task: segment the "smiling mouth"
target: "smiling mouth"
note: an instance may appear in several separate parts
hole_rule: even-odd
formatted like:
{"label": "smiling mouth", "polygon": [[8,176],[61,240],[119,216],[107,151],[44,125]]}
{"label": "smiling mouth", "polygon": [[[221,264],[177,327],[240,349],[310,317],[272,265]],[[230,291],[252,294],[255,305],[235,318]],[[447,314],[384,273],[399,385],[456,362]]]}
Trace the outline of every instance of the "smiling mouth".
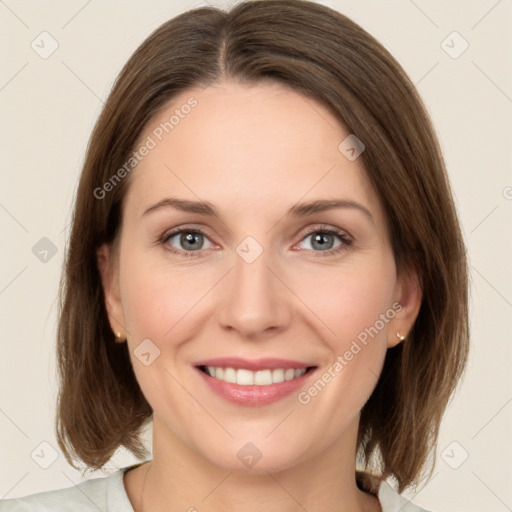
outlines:
{"label": "smiling mouth", "polygon": [[315,366],[306,367],[294,369],[292,368],[286,368],[265,369],[254,371],[241,368],[236,369],[229,367],[218,367],[201,365],[197,367],[207,375],[215,379],[226,382],[246,386],[253,385],[266,386],[296,379],[301,377],[315,368]]}

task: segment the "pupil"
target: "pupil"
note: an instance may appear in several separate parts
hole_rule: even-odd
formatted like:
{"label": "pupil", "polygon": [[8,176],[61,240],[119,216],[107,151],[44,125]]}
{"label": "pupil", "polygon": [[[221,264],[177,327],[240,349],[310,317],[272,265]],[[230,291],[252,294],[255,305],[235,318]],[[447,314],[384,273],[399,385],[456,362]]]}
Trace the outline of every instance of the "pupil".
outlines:
{"label": "pupil", "polygon": [[[187,244],[192,244],[197,241],[200,234],[196,233],[198,234],[186,233],[188,234],[182,235],[182,241],[186,243],[182,244],[186,247],[187,247]],[[194,247],[188,247],[188,248],[195,249]]]}
{"label": "pupil", "polygon": [[[331,248],[332,244],[333,243],[326,242],[326,237],[331,237],[332,239],[332,235],[328,234],[318,234],[314,237],[313,242],[313,247],[315,243],[319,243],[319,248],[325,249],[327,248],[327,249]],[[326,245],[329,245],[329,247],[326,247]]]}

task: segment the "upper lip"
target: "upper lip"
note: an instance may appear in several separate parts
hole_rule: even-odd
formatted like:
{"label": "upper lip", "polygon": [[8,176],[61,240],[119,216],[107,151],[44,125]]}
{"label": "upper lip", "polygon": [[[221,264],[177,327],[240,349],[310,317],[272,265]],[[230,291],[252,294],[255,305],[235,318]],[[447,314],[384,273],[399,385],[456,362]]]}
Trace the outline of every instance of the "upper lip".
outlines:
{"label": "upper lip", "polygon": [[216,358],[203,360],[195,363],[195,366],[230,367],[236,369],[246,369],[254,371],[269,369],[280,369],[278,368],[288,369],[292,368],[295,369],[307,368],[315,365],[295,360],[272,358],[247,359],[236,357],[223,357],[221,358]]}

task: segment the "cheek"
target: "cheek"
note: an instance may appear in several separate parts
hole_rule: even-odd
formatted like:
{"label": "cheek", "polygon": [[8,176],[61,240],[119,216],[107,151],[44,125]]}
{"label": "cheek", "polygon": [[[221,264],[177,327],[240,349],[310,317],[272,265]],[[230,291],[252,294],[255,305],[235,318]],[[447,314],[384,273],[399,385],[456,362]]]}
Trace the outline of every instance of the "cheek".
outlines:
{"label": "cheek", "polygon": [[[389,258],[383,257],[362,265],[340,265],[339,269],[330,268],[325,274],[312,274],[306,279],[302,279],[297,293],[306,303],[322,326],[322,331],[326,333],[324,339],[337,353],[346,350],[351,341],[359,336],[364,341],[364,334],[371,330],[375,338],[385,339],[387,330],[387,323],[380,320],[391,308],[395,282],[394,263]],[[378,336],[373,329],[376,325]]]}
{"label": "cheek", "polygon": [[[395,315],[395,310],[392,306],[395,281],[395,272],[394,261],[391,254],[381,253],[379,258],[368,258],[364,265],[344,265],[335,271],[331,268],[323,275],[317,274],[302,280],[302,284],[297,293],[314,313],[311,323],[316,332],[322,332],[322,337],[317,338],[323,343],[325,356],[322,370],[319,375],[321,381],[314,389],[306,390],[301,403],[315,402],[314,408],[321,407],[320,403],[329,404],[325,411],[339,411],[340,417],[334,412],[331,421],[326,417],[326,422],[339,424],[349,409],[354,414],[359,410],[370,395],[380,374],[386,353],[389,323]],[[317,395],[323,395],[320,400],[315,399]]]}
{"label": "cheek", "polygon": [[[120,277],[123,312],[129,338],[128,342],[134,370],[138,381],[147,399],[152,406],[162,401],[186,403],[186,397],[180,399],[181,393],[178,385],[174,386],[171,374],[180,380],[187,377],[187,368],[183,364],[184,350],[195,337],[204,324],[204,302],[202,299],[219,280],[219,275],[203,267],[187,268],[176,263],[171,264],[161,254],[155,255],[154,251],[133,250],[124,252],[120,264]],[[146,366],[148,355],[144,361],[139,355],[150,352],[150,364]],[[162,398],[168,390],[171,395]]]}
{"label": "cheek", "polygon": [[127,332],[129,333],[128,343],[134,371],[138,382],[146,398],[154,410],[175,410],[177,426],[181,421],[186,425],[186,416],[198,411],[189,410],[190,402],[177,383],[182,380],[181,367],[177,369],[177,359],[180,346],[193,336],[192,326],[188,319],[192,318],[199,299],[205,292],[205,283],[195,277],[190,279],[191,272],[184,272],[177,268],[155,260],[141,250],[126,254],[121,262],[120,275],[122,303]]}
{"label": "cheek", "polygon": [[214,276],[189,268],[185,270],[179,265],[170,265],[162,255],[155,257],[154,249],[147,252],[141,251],[133,252],[125,257],[121,264],[121,292],[125,319],[127,329],[134,339],[154,338],[156,343],[164,338],[168,340],[173,338],[172,332],[180,330],[187,324],[186,315],[197,306],[199,300],[213,285],[215,281]]}

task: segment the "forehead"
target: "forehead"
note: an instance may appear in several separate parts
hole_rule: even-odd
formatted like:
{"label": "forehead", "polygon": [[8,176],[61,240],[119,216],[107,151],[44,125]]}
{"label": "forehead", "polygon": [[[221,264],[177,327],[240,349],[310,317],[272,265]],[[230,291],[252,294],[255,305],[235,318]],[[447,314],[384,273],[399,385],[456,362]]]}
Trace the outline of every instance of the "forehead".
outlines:
{"label": "forehead", "polygon": [[319,197],[331,199],[349,198],[371,205],[376,203],[376,196],[369,183],[361,157],[351,162],[338,147],[350,134],[326,107],[308,97],[279,84],[270,83],[249,85],[232,82],[215,83],[204,90],[196,88],[183,91],[172,100],[147,125],[140,136],[135,150],[145,144],[152,147],[133,171],[127,200],[141,209],[149,202],[175,195],[196,200],[200,198],[216,204],[237,207],[249,212],[249,206],[269,208],[271,204],[280,204],[287,207],[303,198],[308,199]]}

